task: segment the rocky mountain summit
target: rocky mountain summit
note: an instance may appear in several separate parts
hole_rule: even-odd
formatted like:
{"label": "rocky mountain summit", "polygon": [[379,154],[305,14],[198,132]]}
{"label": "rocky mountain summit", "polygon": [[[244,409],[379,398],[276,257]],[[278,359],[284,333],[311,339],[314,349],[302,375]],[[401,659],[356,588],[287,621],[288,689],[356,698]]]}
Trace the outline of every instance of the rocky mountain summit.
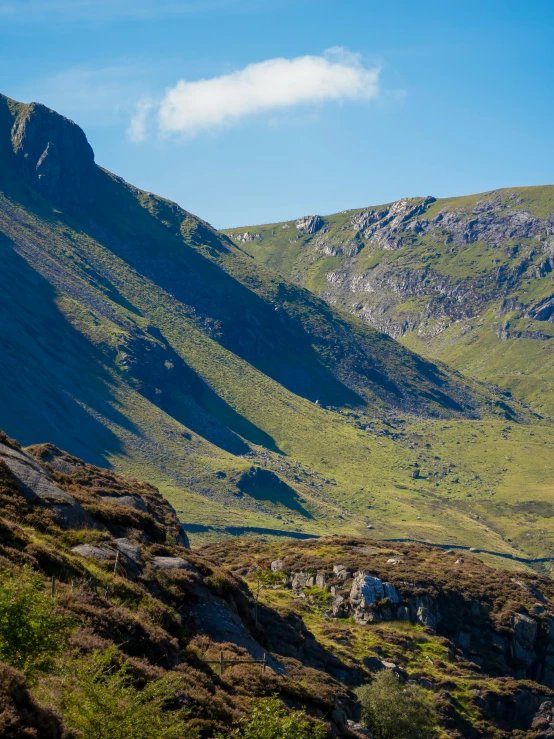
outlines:
{"label": "rocky mountain summit", "polygon": [[[478,377],[501,383],[527,401],[537,403],[535,382],[546,373],[552,378],[551,352],[554,335],[554,290],[552,280],[554,264],[554,187],[504,189],[479,195],[441,200],[431,197],[402,199],[392,204],[347,212],[319,219],[318,232],[303,232],[301,239],[284,240],[290,231],[279,224],[257,227],[258,239],[248,250],[257,258],[315,291],[333,305],[341,307],[425,355],[444,359],[467,371],[480,364]],[[548,394],[538,405],[550,412],[554,407]],[[515,350],[504,342],[531,340]],[[519,364],[520,353],[526,352],[530,361],[523,367]],[[224,232],[233,238],[240,238],[242,228]],[[516,358],[518,366],[505,366]],[[521,374],[533,374],[527,381]]]}

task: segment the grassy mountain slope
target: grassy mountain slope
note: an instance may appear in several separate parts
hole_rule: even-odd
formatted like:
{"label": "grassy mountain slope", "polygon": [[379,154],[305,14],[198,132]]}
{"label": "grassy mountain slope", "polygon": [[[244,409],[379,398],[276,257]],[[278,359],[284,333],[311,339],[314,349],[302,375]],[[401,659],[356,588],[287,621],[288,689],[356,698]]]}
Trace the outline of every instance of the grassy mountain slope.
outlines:
{"label": "grassy mountain slope", "polygon": [[552,360],[554,301],[552,271],[554,264],[554,186],[503,189],[479,195],[447,199],[413,198],[392,204],[348,211],[317,220],[313,233],[305,233],[304,219],[286,224],[273,224],[225,231],[257,259],[373,325],[395,337],[424,356],[442,360],[476,378],[499,384],[544,414],[554,415],[554,364]]}
{"label": "grassy mountain slope", "polygon": [[[27,444],[47,439],[92,462],[156,483],[197,537],[215,537],[223,531],[302,535],[364,531],[369,524],[381,538],[398,536],[478,545],[491,551],[545,555],[554,551],[554,516],[550,515],[552,440],[548,424],[525,426],[534,419],[523,407],[444,366],[427,362],[391,339],[259,265],[246,252],[177,205],[137,189],[97,166],[83,132],[74,124],[40,105],[25,106],[0,98],[0,308],[4,342],[1,354],[0,423]],[[532,515],[521,504],[531,499],[536,504]]]}
{"label": "grassy mountain slope", "polygon": [[[554,587],[551,579],[527,572],[510,573],[488,567],[470,554],[462,558],[435,548],[338,537],[302,542],[256,542],[234,539],[190,551],[175,513],[154,487],[90,465],[46,443],[24,450],[0,431],[0,728],[5,739],[138,738],[215,739],[243,726],[237,737],[261,736],[244,725],[276,695],[283,710],[304,709],[308,716],[299,720],[323,723],[325,730],[321,736],[359,739],[360,706],[353,689],[375,681],[377,673],[389,670],[425,690],[426,699],[436,708],[436,738],[535,739],[549,712],[540,706],[554,695],[552,662]],[[387,584],[387,597],[357,599],[355,584],[367,574]],[[256,606],[256,579],[275,559],[278,572],[261,592]],[[260,660],[267,653],[267,670],[259,664],[227,664],[219,675],[220,653],[227,660]],[[306,579],[318,573],[317,587]]]}

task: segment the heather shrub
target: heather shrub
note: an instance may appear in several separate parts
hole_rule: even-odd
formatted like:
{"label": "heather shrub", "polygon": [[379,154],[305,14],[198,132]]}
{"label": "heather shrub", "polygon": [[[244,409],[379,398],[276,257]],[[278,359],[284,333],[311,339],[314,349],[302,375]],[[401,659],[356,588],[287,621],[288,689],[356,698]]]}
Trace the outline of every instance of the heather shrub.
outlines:
{"label": "heather shrub", "polygon": [[363,686],[356,691],[362,707],[362,722],[370,728],[375,739],[430,739],[436,736],[436,710],[426,691],[417,685],[407,685],[403,683],[388,670],[383,670],[377,674],[371,684]]}

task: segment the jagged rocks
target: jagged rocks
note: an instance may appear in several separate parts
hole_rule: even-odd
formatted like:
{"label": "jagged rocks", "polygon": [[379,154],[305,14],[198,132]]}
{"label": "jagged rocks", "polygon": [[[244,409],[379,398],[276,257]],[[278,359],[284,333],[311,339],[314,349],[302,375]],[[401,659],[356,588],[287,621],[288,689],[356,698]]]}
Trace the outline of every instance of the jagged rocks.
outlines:
{"label": "jagged rocks", "polygon": [[424,606],[420,606],[417,611],[417,621],[423,625],[435,631],[437,624],[437,618],[428,608]]}
{"label": "jagged rocks", "polygon": [[284,561],[282,560],[276,560],[271,563],[271,570],[274,572],[278,572],[282,570],[284,565]]}
{"label": "jagged rocks", "polygon": [[400,602],[400,597],[396,589],[392,584],[387,582],[383,583],[379,578],[369,575],[363,572],[358,572],[354,577],[354,581],[350,593],[349,599],[352,615],[355,621],[363,623],[369,621],[378,620],[379,617],[374,607],[379,602],[388,597],[390,604],[396,604]]}
{"label": "jagged rocks", "polygon": [[349,610],[348,603],[345,598],[339,595],[334,595],[331,601],[331,607],[332,615],[336,618],[343,618],[348,616]]}
{"label": "jagged rocks", "polygon": [[241,234],[237,234],[233,236],[234,240],[239,242],[246,243],[250,243],[261,239],[261,233],[252,233],[247,231]]}
{"label": "jagged rocks", "polygon": [[335,565],[333,568],[333,575],[339,580],[345,581],[351,577],[351,571],[347,570],[345,566],[341,565]]}
{"label": "jagged rocks", "polygon": [[[405,198],[395,202],[380,211],[374,209],[360,213],[353,217],[350,227],[360,233],[362,237],[378,248],[385,249],[399,249],[402,245],[402,239],[401,232],[405,227],[406,222],[424,212],[430,203],[434,202],[435,198],[429,196],[424,198]],[[421,228],[417,222],[410,226],[417,231]]]}
{"label": "jagged rocks", "polygon": [[295,224],[297,229],[300,233],[307,234],[313,234],[320,230],[323,225],[323,220],[320,216],[316,215],[306,216],[297,220]]}

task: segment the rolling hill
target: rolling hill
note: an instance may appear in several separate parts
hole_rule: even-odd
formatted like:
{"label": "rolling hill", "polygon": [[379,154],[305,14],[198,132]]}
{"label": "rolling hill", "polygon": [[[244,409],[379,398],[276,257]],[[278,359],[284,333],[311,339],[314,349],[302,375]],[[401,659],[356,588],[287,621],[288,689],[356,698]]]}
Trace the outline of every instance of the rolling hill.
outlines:
{"label": "rolling hill", "polygon": [[406,538],[479,547],[490,552],[535,558],[554,555],[554,511],[551,503],[553,462],[551,424],[503,391],[463,375],[443,363],[424,359],[397,341],[258,262],[248,252],[250,241],[234,241],[172,202],[136,188],[97,165],[84,133],[72,122],[39,104],[24,105],[0,96],[0,323],[2,327],[0,425],[25,444],[49,441],[88,461],[156,484],[177,511],[194,542],[232,532],[304,537],[336,532],[361,533],[370,525],[378,538]]}

